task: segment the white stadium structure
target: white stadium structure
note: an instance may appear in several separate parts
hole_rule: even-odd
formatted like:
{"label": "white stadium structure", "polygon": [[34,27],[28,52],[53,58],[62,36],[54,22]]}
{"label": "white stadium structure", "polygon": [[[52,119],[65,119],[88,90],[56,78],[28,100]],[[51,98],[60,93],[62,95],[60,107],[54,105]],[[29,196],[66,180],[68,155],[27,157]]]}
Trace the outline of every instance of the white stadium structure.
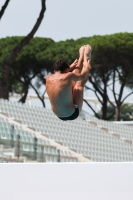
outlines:
{"label": "white stadium structure", "polygon": [[79,118],[73,121],[62,121],[55,116],[50,109],[35,107],[24,104],[11,102],[6,100],[0,99],[0,163],[11,162],[24,162],[28,163],[33,162],[35,163],[40,162],[52,163],[63,162],[133,162],[133,123],[129,126],[124,125],[97,119],[98,118],[90,117],[86,112],[82,112],[79,117]]}

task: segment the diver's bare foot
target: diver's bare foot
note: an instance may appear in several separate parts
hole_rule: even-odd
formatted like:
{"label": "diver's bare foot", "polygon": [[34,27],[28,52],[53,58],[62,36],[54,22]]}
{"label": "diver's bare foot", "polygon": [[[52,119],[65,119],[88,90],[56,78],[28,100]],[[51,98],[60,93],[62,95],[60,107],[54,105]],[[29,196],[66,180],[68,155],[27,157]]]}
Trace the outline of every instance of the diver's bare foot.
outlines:
{"label": "diver's bare foot", "polygon": [[83,66],[84,52],[84,46],[81,46],[79,50],[79,58],[77,66],[81,72]]}
{"label": "diver's bare foot", "polygon": [[90,45],[88,44],[89,45],[85,45],[84,50],[84,60],[86,60],[86,59],[90,61],[91,59],[91,55],[92,49]]}
{"label": "diver's bare foot", "polygon": [[84,57],[84,53],[85,45],[84,45],[80,47],[79,52],[79,59],[82,59],[82,61]]}

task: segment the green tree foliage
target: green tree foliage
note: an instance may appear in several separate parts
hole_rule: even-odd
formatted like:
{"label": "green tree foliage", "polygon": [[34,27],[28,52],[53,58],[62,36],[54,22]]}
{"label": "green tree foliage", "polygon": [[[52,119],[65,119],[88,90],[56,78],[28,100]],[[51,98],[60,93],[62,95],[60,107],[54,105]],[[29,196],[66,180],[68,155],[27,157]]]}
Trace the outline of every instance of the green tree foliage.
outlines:
{"label": "green tree foliage", "polygon": [[[100,102],[102,106],[102,119],[107,120],[113,116],[115,113],[115,120],[120,120],[120,109],[124,101],[127,97],[127,96],[123,97],[124,88],[129,86],[129,82],[131,87],[132,80],[133,68],[133,58],[132,54],[133,50],[133,34],[131,33],[120,33],[118,34],[109,35],[101,36],[95,36],[91,38],[87,38],[83,38],[83,42],[86,43],[90,39],[90,43],[92,47],[93,50],[92,55],[92,68],[90,72],[89,79],[89,80],[93,86],[93,89],[88,87],[87,88],[92,90],[95,94]],[[109,116],[107,116],[107,110],[108,104],[113,105],[110,100],[109,95],[109,90],[111,91],[114,97],[115,101],[115,112],[114,112]],[[117,81],[120,85],[120,88],[116,90],[116,85]],[[132,90],[131,92],[129,92],[128,96],[132,94],[133,94]],[[81,43],[82,39],[80,39]]]}
{"label": "green tree foliage", "polygon": [[[133,119],[133,105],[124,104],[121,106],[120,119],[122,121],[132,121]],[[112,112],[115,112],[115,108],[112,106],[108,106],[107,109],[107,116],[110,116]],[[102,110],[97,113],[100,117],[101,119],[102,117]],[[110,119],[110,121],[114,121],[114,117],[112,116]]]}
{"label": "green tree foliage", "polygon": [[[10,82],[10,91],[14,92],[23,93],[21,101],[24,103],[28,93],[29,87],[32,87],[42,102],[44,107],[44,96],[45,90],[42,95],[39,91],[39,88],[45,83],[45,79],[47,74],[53,72],[52,66],[57,59],[63,58],[70,64],[77,58],[80,56],[78,51],[81,45],[87,44],[89,43],[92,47],[92,58],[91,62],[92,68],[89,73],[89,87],[86,83],[86,88],[93,91],[96,96],[101,104],[102,110],[102,116],[94,110],[91,105],[86,102],[93,111],[95,115],[99,118],[106,120],[114,119],[116,120],[120,120],[121,107],[127,97],[133,94],[132,88],[133,76],[133,58],[132,54],[133,50],[133,33],[120,33],[118,34],[109,35],[101,36],[96,36],[85,38],[81,38],[77,40],[69,40],[57,42],[47,38],[34,38],[30,41],[29,45],[25,46],[22,51],[18,55],[15,60],[11,71]],[[10,51],[23,37],[14,37],[10,38],[8,37],[0,40],[0,73],[2,68],[3,63]],[[130,88],[128,96],[124,96],[124,90],[125,86],[126,87]],[[110,97],[109,93],[113,94],[115,101],[115,105],[110,101]],[[112,112],[108,112],[108,105],[115,108],[111,110]],[[32,81],[36,76],[36,82],[34,85]],[[115,88],[119,83],[119,87]]]}
{"label": "green tree foliage", "polygon": [[18,54],[23,48],[24,46],[28,44],[33,37],[36,32],[38,29],[43,19],[45,10],[46,10],[45,1],[47,0],[41,0],[41,10],[38,18],[31,31],[18,43],[15,46],[11,51],[7,58],[6,59],[2,68],[0,79],[0,98],[8,99],[9,97],[9,84],[10,74],[10,70],[12,66],[13,62]]}
{"label": "green tree foliage", "polygon": [[[29,45],[25,46],[21,52],[18,55],[13,63],[12,70],[11,68],[10,83],[10,92],[23,93],[25,94],[23,95],[21,100],[24,104],[27,94],[28,94],[28,90],[31,86],[31,82],[37,75],[46,73],[47,71],[51,71],[52,61],[48,61],[48,54],[46,53],[45,52],[48,47],[53,45],[54,41],[48,38],[34,38],[34,39],[30,41]],[[23,38],[24,37],[6,37],[8,38],[1,39],[0,42],[0,46],[2,47],[0,50],[0,71],[2,71],[2,67],[5,60],[11,49],[13,49],[16,44],[20,42]]]}

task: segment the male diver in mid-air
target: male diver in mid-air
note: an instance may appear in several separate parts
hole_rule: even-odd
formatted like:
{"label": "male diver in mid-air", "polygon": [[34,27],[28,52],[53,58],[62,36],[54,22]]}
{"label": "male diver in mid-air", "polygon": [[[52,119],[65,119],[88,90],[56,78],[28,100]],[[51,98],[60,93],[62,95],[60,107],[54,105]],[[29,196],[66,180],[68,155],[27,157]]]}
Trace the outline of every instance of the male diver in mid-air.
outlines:
{"label": "male diver in mid-air", "polygon": [[72,120],[76,119],[79,115],[80,110],[81,112],[83,101],[83,91],[86,81],[87,83],[88,77],[88,73],[91,67],[90,64],[91,50],[92,50],[90,45],[83,45],[79,50],[79,55],[80,53],[79,59],[77,59],[69,66],[67,62],[65,60],[61,59],[57,60],[54,64],[54,74],[51,74],[47,76],[46,81],[46,89],[51,103],[52,109],[56,116],[62,120]]}

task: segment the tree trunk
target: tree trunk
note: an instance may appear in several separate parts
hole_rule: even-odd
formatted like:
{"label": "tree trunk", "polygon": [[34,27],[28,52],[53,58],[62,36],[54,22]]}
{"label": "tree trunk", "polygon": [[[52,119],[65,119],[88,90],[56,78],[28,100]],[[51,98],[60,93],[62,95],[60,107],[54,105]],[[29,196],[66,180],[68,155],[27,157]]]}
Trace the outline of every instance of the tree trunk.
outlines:
{"label": "tree trunk", "polygon": [[9,88],[8,84],[9,80],[10,70],[11,67],[13,62],[15,59],[17,55],[22,49],[24,46],[28,44],[33,37],[36,32],[38,29],[41,23],[44,16],[44,13],[46,9],[45,2],[47,0],[41,0],[42,6],[42,8],[39,16],[33,28],[29,34],[23,39],[20,42],[12,51],[6,61],[4,67],[3,65],[2,77],[0,79],[0,98],[7,99],[9,99]]}
{"label": "tree trunk", "polygon": [[38,97],[41,101],[44,108],[45,106],[44,96],[41,97],[39,94],[39,93],[36,88],[31,84],[33,83],[30,83],[30,85],[34,90],[38,96]]}
{"label": "tree trunk", "polygon": [[115,117],[114,121],[120,121],[120,105],[117,105],[115,108]]}
{"label": "tree trunk", "polygon": [[28,93],[28,85],[25,85],[24,92],[24,94],[19,101],[19,102],[24,103],[25,103]]}
{"label": "tree trunk", "polygon": [[103,98],[102,112],[102,118],[103,120],[107,120],[107,102],[108,102],[106,98]]}
{"label": "tree trunk", "polygon": [[10,0],[6,0],[4,5],[3,5],[1,10],[0,13],[0,19],[1,19],[7,7]]}

